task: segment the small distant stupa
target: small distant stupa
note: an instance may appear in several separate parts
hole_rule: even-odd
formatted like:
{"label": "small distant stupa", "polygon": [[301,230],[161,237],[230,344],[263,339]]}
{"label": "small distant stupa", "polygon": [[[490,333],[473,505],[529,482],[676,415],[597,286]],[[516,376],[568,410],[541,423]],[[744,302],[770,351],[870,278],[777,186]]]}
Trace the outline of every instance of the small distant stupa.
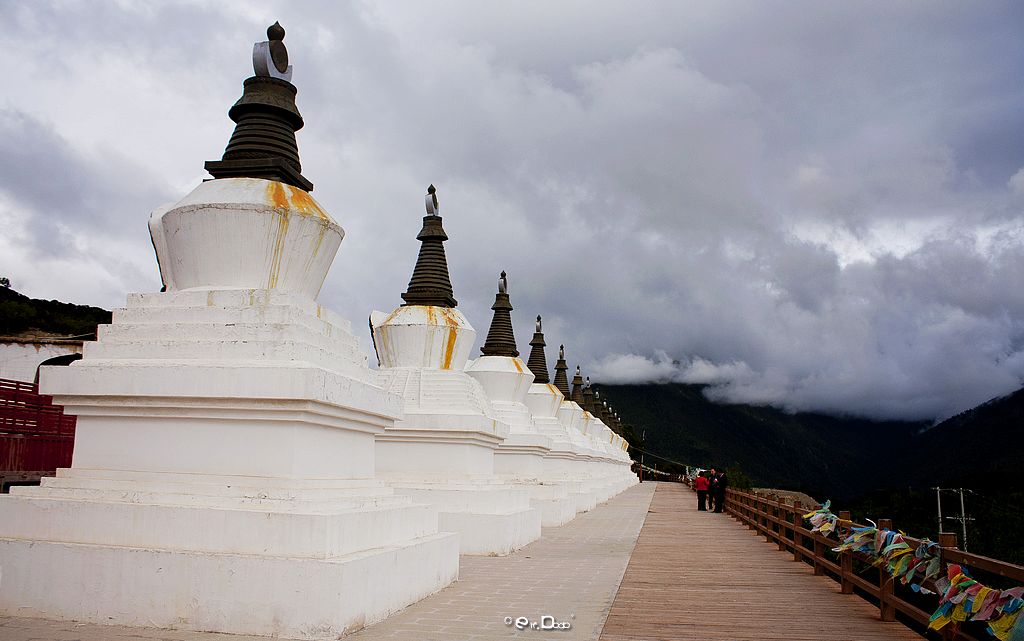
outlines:
{"label": "small distant stupa", "polygon": [[564,345],[560,345],[558,360],[555,367],[555,373],[554,386],[562,393],[564,398],[568,400],[571,394],[566,372],[568,368],[564,356]]}
{"label": "small distant stupa", "polygon": [[572,383],[571,400],[575,402],[583,409],[585,409],[585,399],[584,392],[586,385],[582,376],[580,366],[577,365]]}
{"label": "small distant stupa", "polygon": [[509,299],[507,279],[506,273],[502,271],[498,281],[498,290],[496,294],[495,301],[491,308],[494,312],[487,337],[481,351],[484,356],[495,356],[518,357],[519,353],[516,346],[510,313],[513,309]]}
{"label": "small distant stupa", "polygon": [[545,384],[550,383],[549,373],[546,362],[546,357],[544,349],[546,345],[542,329],[542,318],[539,314],[536,319],[535,332],[530,343],[531,347],[531,352],[527,363],[528,367],[534,375],[534,383]]}

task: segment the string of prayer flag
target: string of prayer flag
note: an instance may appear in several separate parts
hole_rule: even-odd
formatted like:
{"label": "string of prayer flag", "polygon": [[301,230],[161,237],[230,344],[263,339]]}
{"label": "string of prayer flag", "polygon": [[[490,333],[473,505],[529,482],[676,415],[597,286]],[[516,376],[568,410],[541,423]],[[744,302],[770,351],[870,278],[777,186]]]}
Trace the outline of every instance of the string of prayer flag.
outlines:
{"label": "string of prayer flag", "polygon": [[[931,593],[923,585],[930,580],[935,580],[935,586],[941,596],[939,606],[930,618],[929,629],[940,629],[951,623],[956,624],[969,620],[985,622],[990,633],[1001,641],[1024,641],[1024,586],[1002,591],[987,587],[973,579],[960,564],[947,564],[946,576],[942,577],[942,565],[938,544],[924,538],[915,550],[905,541],[902,533],[886,529],[879,529],[873,522],[870,526],[850,527],[847,536],[832,551],[855,553],[867,558],[876,566],[916,592]],[[821,508],[803,515],[813,526],[812,530],[826,536],[833,531],[838,535],[837,525],[840,519],[830,511],[830,502],[826,501]]]}

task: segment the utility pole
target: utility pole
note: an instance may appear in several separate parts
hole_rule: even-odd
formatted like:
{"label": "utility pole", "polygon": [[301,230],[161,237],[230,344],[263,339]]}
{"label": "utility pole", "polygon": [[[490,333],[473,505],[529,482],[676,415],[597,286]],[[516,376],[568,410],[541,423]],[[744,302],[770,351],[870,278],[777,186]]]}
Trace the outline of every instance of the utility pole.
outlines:
{"label": "utility pole", "polygon": [[952,520],[961,522],[962,532],[961,549],[967,551],[967,530],[966,525],[967,521],[973,521],[974,518],[966,516],[964,497],[964,488],[945,488],[935,487],[937,494],[937,500],[939,527],[939,534],[943,533],[943,520],[941,504],[941,492],[955,492],[959,493],[961,511],[959,516],[950,516],[944,518]]}
{"label": "utility pole", "polygon": [[959,488],[961,513],[962,535],[962,549],[966,551],[967,549],[967,538],[966,521],[968,520],[966,516],[964,502],[964,488]]}

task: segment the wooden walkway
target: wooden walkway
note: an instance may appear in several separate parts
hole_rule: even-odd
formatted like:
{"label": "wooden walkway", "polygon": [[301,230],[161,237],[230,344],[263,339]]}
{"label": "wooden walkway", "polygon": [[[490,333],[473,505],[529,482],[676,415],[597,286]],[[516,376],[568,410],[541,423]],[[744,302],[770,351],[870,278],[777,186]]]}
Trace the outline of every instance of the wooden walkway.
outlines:
{"label": "wooden walkway", "polygon": [[840,594],[838,584],[825,577],[814,576],[809,565],[792,561],[792,555],[777,550],[726,514],[696,511],[696,495],[683,484],[660,483],[601,635],[601,641],[764,641],[772,639],[791,641],[879,641],[922,640],[921,636],[897,622],[883,623],[876,608],[857,596]]}

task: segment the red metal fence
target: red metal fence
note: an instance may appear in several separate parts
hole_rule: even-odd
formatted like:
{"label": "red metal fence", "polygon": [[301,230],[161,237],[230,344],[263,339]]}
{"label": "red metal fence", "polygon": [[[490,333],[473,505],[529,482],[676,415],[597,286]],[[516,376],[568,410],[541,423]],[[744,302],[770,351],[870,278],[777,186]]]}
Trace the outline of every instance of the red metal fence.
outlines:
{"label": "red metal fence", "polygon": [[30,383],[5,379],[0,379],[0,475],[9,477],[11,472],[21,473],[17,476],[26,479],[54,473],[58,467],[70,467],[74,440],[76,417],[64,414],[63,407],[52,404],[52,397],[39,394],[37,385]]}

